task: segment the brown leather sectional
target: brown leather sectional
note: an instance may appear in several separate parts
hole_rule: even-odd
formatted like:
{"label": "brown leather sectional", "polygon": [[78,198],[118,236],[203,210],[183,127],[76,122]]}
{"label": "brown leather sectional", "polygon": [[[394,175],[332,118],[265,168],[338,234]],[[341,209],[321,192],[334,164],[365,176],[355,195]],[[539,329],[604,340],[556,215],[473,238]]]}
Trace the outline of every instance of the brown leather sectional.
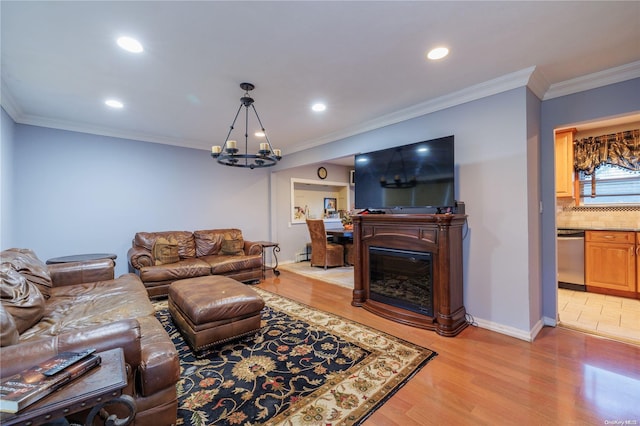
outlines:
{"label": "brown leather sectional", "polygon": [[[262,248],[260,244],[244,240],[241,230],[235,228],[189,231],[141,232],[136,233],[128,253],[128,258],[131,271],[137,273],[144,284],[150,297],[166,296],[171,283],[178,280],[210,275],[223,275],[242,282],[260,281],[262,274]],[[156,246],[161,238],[176,246],[177,258],[168,263],[159,262],[154,254]],[[225,242],[234,242],[239,244],[239,252],[232,254],[225,254]]]}
{"label": "brown leather sectional", "polygon": [[140,279],[134,274],[126,274],[114,279],[114,262],[110,259],[46,265],[29,249],[11,249],[1,252],[0,277],[1,302],[0,307],[0,377],[8,376],[49,358],[59,352],[94,348],[99,352],[119,347],[123,348],[128,375],[128,386],[124,391],[135,399],[137,412],[134,424],[155,426],[175,424],[177,419],[177,400],[176,385],[179,379],[179,358],[171,339],[154,315],[154,308]]}

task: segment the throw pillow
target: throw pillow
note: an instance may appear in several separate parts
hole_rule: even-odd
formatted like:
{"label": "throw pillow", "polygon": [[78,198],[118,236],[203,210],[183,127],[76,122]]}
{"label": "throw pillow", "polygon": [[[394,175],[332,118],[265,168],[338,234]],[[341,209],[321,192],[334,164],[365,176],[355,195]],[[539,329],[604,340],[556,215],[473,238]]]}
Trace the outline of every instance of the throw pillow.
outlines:
{"label": "throw pillow", "polygon": [[29,281],[38,287],[41,294],[47,299],[50,297],[52,282],[47,266],[37,256],[31,249],[23,249],[13,248],[2,251],[2,262],[11,264],[14,270],[18,272]]}
{"label": "throw pillow", "polygon": [[221,253],[225,255],[237,255],[244,254],[244,241],[241,239],[236,239],[228,240],[226,239],[222,241],[221,248]]}
{"label": "throw pillow", "polygon": [[164,264],[175,263],[180,260],[178,250],[178,245],[176,241],[171,241],[165,238],[157,238],[153,245],[152,254],[153,259],[155,265],[160,265]]}
{"label": "throw pillow", "polygon": [[13,317],[18,333],[22,333],[37,323],[43,317],[45,309],[45,300],[37,286],[30,282],[13,268],[10,264],[4,263],[0,266],[0,300],[5,310]]}

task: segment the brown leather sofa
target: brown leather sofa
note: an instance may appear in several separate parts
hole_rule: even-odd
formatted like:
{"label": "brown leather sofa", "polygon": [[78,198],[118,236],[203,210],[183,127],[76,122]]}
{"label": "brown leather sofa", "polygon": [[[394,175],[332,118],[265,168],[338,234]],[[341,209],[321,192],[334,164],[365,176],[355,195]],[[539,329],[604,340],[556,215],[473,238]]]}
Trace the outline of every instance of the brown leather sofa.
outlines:
{"label": "brown leather sofa", "polygon": [[134,274],[126,274],[114,279],[114,262],[110,259],[48,265],[39,260],[33,251],[26,249],[11,249],[1,252],[0,277],[0,377],[6,377],[47,359],[59,352],[95,348],[98,352],[121,347],[127,364],[128,385],[124,392],[134,398],[137,408],[134,425],[174,425],[177,420],[177,385],[180,371],[178,354],[169,336],[154,315],[154,308],[140,279]]}
{"label": "brown leather sofa", "polygon": [[[244,240],[241,230],[233,228],[225,229],[200,230],[192,232],[188,231],[142,232],[136,233],[128,253],[130,270],[138,274],[145,286],[150,297],[166,296],[171,283],[178,280],[210,275],[223,275],[242,282],[260,281],[262,274],[262,246],[254,242]],[[164,244],[164,248],[159,248],[160,243]]]}

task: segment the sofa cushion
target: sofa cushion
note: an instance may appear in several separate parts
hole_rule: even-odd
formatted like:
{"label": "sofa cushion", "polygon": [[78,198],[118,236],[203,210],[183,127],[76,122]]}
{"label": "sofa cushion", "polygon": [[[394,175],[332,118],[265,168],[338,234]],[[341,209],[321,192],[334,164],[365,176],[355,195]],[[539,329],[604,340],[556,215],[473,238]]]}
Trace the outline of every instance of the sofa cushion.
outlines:
{"label": "sofa cushion", "polygon": [[196,247],[196,256],[199,257],[220,254],[223,240],[242,240],[243,238],[241,230],[234,228],[230,228],[228,229],[198,230],[193,233],[194,235]]}
{"label": "sofa cushion", "polygon": [[11,264],[13,268],[25,277],[29,281],[38,287],[41,294],[47,299],[50,297],[50,290],[52,286],[52,281],[46,265],[37,256],[33,250],[13,248],[2,251],[2,262]]}
{"label": "sofa cushion", "polygon": [[166,231],[162,232],[137,232],[134,238],[134,245],[143,247],[152,253],[154,241],[159,238],[164,238],[177,241],[178,245],[178,251],[180,259],[193,258],[196,256],[195,242],[193,233],[186,231]]}
{"label": "sofa cushion", "polygon": [[206,261],[210,266],[212,275],[227,275],[236,272],[254,269],[260,269],[262,266],[262,259],[261,255],[234,255],[232,256],[219,254],[221,255],[206,256],[201,258],[201,260]]}
{"label": "sofa cushion", "polygon": [[23,276],[12,268],[10,264],[5,263],[0,266],[0,296],[1,302],[5,309],[10,313],[14,320],[18,333],[23,332],[38,322],[43,316],[45,309],[45,300],[43,296],[36,285],[30,282]]}
{"label": "sofa cushion", "polygon": [[210,275],[211,271],[210,265],[202,259],[184,259],[177,263],[164,265],[152,266],[145,266],[139,269],[140,278],[144,282],[172,281],[187,278],[189,278]]}
{"label": "sofa cushion", "polygon": [[48,301],[43,318],[19,336],[21,341],[29,340],[35,337],[54,336],[74,330],[79,330],[92,326],[105,324],[125,319],[136,319],[142,317],[154,315],[154,308],[147,296],[146,289],[141,285],[138,277],[134,274],[125,274],[113,280],[101,281],[52,288],[52,298]]}
{"label": "sofa cushion", "polygon": [[178,245],[176,240],[170,240],[166,238],[162,237],[155,240],[152,251],[152,256],[155,265],[169,264],[178,262],[180,259],[178,249]]}
{"label": "sofa cushion", "polygon": [[3,304],[0,302],[0,347],[4,347],[12,345],[18,342],[19,334],[14,320],[11,314],[5,309]]}

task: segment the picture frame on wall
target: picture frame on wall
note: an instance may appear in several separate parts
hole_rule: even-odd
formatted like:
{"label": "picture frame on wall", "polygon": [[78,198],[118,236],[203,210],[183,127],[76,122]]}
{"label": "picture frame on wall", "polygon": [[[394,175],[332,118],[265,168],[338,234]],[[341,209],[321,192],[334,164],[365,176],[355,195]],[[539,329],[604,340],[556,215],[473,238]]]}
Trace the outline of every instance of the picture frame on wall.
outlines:
{"label": "picture frame on wall", "polygon": [[305,220],[306,218],[306,213],[304,208],[299,206],[295,206],[297,207],[294,207],[294,220],[299,221]]}
{"label": "picture frame on wall", "polygon": [[337,199],[335,198],[324,198],[324,208],[326,213],[334,213],[337,209]]}

